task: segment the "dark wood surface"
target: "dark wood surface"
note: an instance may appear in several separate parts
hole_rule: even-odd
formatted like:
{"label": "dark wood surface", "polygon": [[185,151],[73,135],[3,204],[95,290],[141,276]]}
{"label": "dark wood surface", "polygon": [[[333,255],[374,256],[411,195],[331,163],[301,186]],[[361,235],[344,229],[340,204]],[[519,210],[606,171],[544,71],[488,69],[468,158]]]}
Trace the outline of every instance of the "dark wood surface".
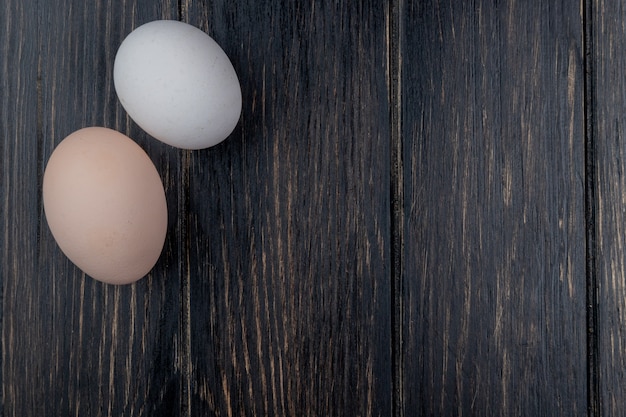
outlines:
{"label": "dark wood surface", "polygon": [[[177,18],[177,5],[150,1],[122,3],[119,7],[106,6],[105,2],[8,1],[2,5],[2,40],[6,53],[2,53],[2,113],[2,259],[3,315],[2,398],[4,414],[17,416],[182,415],[180,404],[184,367],[180,353],[186,350],[180,329],[182,257],[181,225],[177,209],[181,194],[181,154],[149,138],[131,123],[118,104],[112,81],[113,57],[120,42],[136,24],[161,17]],[[108,286],[87,278],[63,256],[50,234],[41,206],[41,180],[45,164],[56,143],[75,130],[92,124],[118,129],[136,139],[155,161],[165,185],[170,213],[168,236],[163,256],[149,277],[133,286],[121,287]]]}
{"label": "dark wood surface", "polygon": [[[442,415],[626,416],[624,204],[625,72],[625,4],[619,1],[545,2],[437,1],[294,2],[158,0],[83,1],[4,0],[0,6],[0,145],[1,415],[16,416]],[[44,167],[55,145],[74,130],[91,125],[109,126],[133,137],[148,153],[162,176],[168,201],[169,227],[164,253],[148,277],[130,286],[112,287],[87,278],[63,256],[50,234],[41,205],[41,184]],[[242,83],[244,101],[241,122],[228,140],[210,149],[186,152],[158,143],[136,126],[119,105],[111,79],[116,48],[134,27],[154,19],[177,19],[196,25],[214,37],[230,57]]]}
{"label": "dark wood surface", "polygon": [[407,5],[403,18],[405,31],[402,40],[403,143],[405,189],[404,350],[404,396],[407,415],[418,409],[420,415],[580,415],[586,413],[585,216],[584,206],[583,27],[579,9],[552,2],[536,7],[508,1],[494,8],[491,2],[422,2]]}
{"label": "dark wood surface", "polygon": [[598,372],[601,383],[599,399],[605,415],[624,415],[626,411],[625,399],[626,389],[626,326],[626,264],[625,260],[626,206],[626,147],[626,115],[625,78],[626,58],[623,52],[626,45],[626,29],[623,25],[626,10],[622,4],[598,0],[593,18],[593,63],[595,102],[593,120],[596,159],[597,197],[599,204],[596,211],[597,245],[598,320],[600,331],[598,335]]}
{"label": "dark wood surface", "polygon": [[184,19],[212,34],[235,63],[246,98],[241,122],[233,137],[216,148],[189,154],[187,223],[189,264],[189,326],[191,347],[191,409],[199,415],[224,413],[238,415],[322,415],[385,415],[391,405],[389,246],[389,126],[386,68],[385,10],[377,1],[276,3],[251,0],[238,2],[190,3]]}

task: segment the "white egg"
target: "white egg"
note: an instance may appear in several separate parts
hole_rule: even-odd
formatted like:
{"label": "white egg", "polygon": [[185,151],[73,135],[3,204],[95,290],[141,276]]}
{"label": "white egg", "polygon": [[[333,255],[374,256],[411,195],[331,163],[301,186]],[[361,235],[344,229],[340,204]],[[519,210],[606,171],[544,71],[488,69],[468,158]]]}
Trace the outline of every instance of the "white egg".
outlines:
{"label": "white egg", "polygon": [[232,64],[223,50],[212,38],[198,28],[179,21],[163,20],[150,22],[139,27],[129,34],[119,47],[114,64],[114,84],[120,102],[132,119],[151,136],[175,147],[187,149],[202,149],[218,144],[231,134],[238,122],[241,113],[242,99],[240,84]]}

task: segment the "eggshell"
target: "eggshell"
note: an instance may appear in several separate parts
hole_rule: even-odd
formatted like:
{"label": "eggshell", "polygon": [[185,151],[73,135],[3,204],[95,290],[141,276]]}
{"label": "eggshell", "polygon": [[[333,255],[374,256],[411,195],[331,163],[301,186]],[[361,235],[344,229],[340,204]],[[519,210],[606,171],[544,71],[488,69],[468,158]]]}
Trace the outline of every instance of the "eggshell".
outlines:
{"label": "eggshell", "polygon": [[156,168],[148,156],[133,140],[114,130],[98,127],[90,127],[76,131],[64,139],[53,152],[47,164],[43,180],[43,201],[46,218],[52,234],[64,254],[85,273],[97,280],[112,284],[128,284],[145,276],[157,262],[164,244],[167,226],[167,209],[164,189]]}
{"label": "eggshell", "polygon": [[225,53],[211,37],[196,27],[178,21],[162,20],[150,22],[139,27],[129,34],[119,47],[114,64],[114,85],[121,104],[133,120],[151,136],[175,147],[187,149],[202,149],[218,144],[232,133],[240,117],[242,105],[242,96],[239,82],[232,64]]}

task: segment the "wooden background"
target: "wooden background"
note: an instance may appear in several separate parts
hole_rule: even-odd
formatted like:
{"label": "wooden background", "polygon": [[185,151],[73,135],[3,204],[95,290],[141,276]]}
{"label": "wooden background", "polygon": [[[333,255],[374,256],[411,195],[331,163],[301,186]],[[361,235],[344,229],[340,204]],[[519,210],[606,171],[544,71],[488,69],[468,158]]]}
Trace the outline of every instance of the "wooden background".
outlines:
{"label": "wooden background", "polygon": [[[2,0],[0,7],[0,146],[1,414],[8,416],[340,416],[626,415],[626,0],[536,1],[385,1]],[[54,146],[72,131],[93,124],[117,129],[135,139],[149,154],[163,177],[169,208],[169,230],[163,254],[150,276],[130,286],[112,287],[87,278],[60,253],[49,231],[41,205],[41,176]],[[180,151],[151,139],[129,119],[117,100],[111,78],[116,49],[133,27],[158,18],[188,21],[213,36],[231,59],[241,81],[244,100],[241,121],[228,141],[202,151]]]}

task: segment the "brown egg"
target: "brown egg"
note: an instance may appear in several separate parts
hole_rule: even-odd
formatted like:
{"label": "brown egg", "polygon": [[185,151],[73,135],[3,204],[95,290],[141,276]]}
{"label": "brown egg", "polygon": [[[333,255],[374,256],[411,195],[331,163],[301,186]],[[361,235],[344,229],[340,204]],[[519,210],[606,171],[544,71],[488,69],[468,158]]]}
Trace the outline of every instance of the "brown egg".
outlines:
{"label": "brown egg", "polygon": [[111,284],[127,284],[142,278],[153,268],[161,253],[165,240],[167,225],[167,209],[164,189],[157,170],[148,156],[133,140],[114,130],[98,127],[88,127],[72,133],[59,144],[50,157],[43,177],[43,201],[46,218],[52,234],[62,251],[71,261],[92,278]]}

